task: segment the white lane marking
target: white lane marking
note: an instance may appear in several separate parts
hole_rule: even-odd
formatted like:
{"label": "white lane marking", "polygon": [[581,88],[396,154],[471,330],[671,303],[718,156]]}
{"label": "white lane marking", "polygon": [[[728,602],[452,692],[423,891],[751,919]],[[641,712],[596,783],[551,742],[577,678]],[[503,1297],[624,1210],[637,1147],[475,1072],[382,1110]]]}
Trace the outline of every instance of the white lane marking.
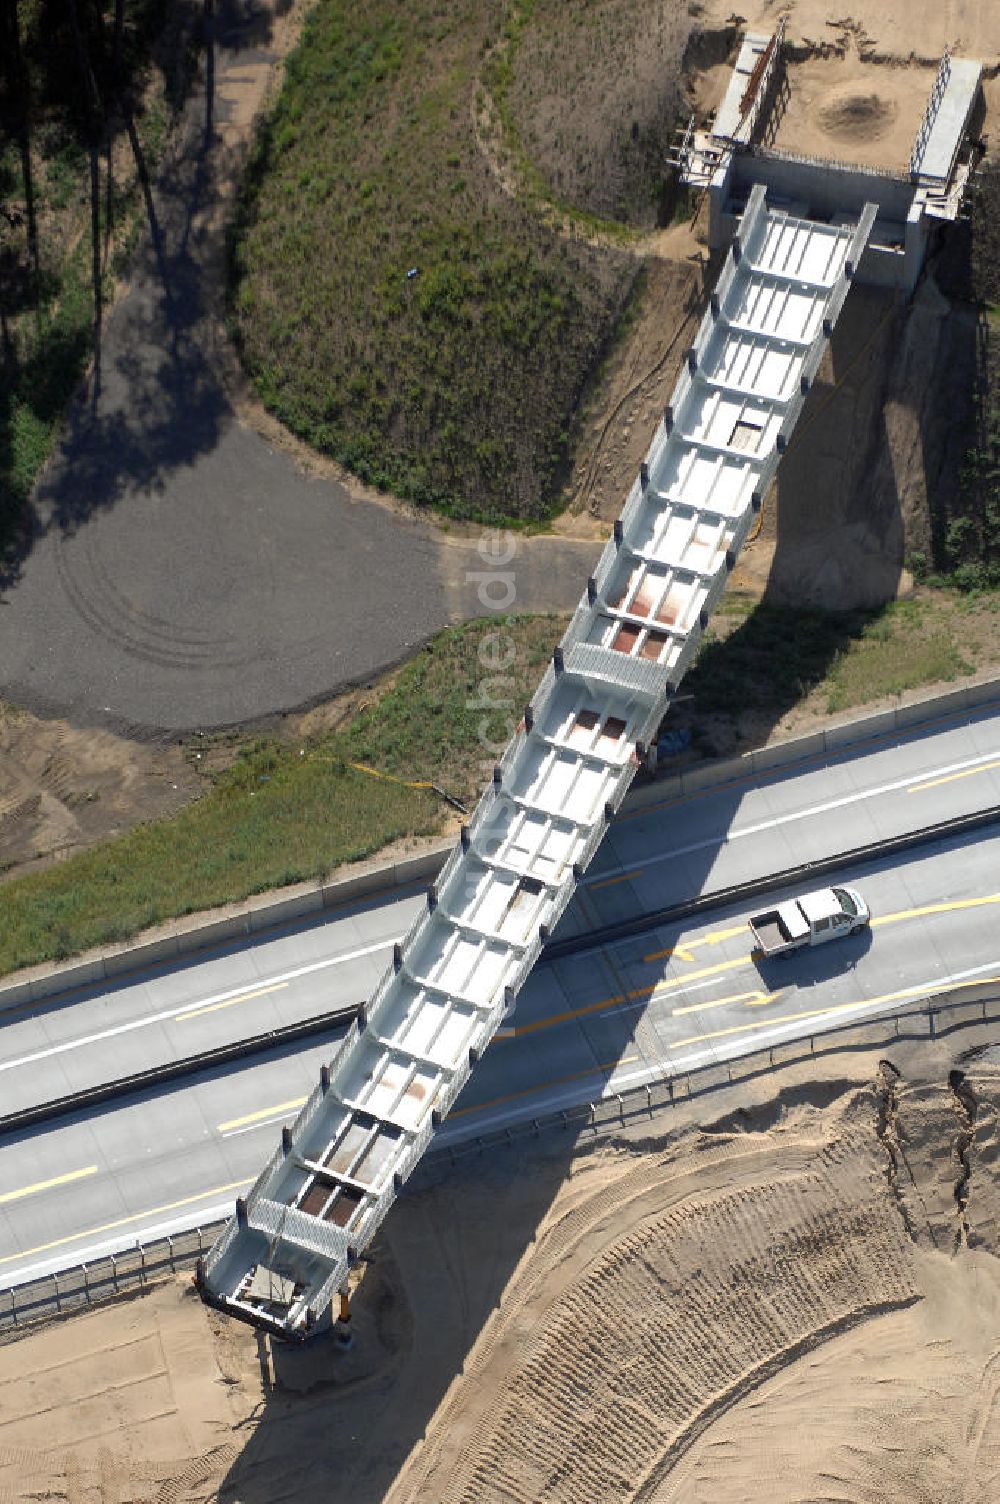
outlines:
{"label": "white lane marking", "polygon": [[974,767],[997,758],[997,749],[961,762],[930,770],[925,774],[914,775],[869,789],[860,791],[750,825],[729,830],[715,835],[644,859],[618,868],[604,870],[584,879],[584,887],[607,877],[609,871],[619,871],[626,874],[639,872],[652,865],[674,860],[680,856],[715,847],[720,848],[742,838],[758,834],[820,814],[826,813],[912,786],[915,780],[948,774]]}
{"label": "white lane marking", "polygon": [[[169,1020],[181,1019],[188,1012],[197,1011],[240,996],[254,984],[247,982],[243,986],[180,1006],[175,1004],[167,1010],[119,1025],[70,1041],[57,1044],[11,1060],[0,1062],[0,1073]],[[283,983],[384,950],[390,949],[394,943],[391,939],[346,953],[302,966],[263,980],[270,984]]]}
{"label": "white lane marking", "polygon": [[[636,998],[623,998],[621,1002],[609,1005],[600,1011],[599,1018],[605,1018],[625,1012],[646,1009],[653,1002],[659,1000],[654,989],[654,993]],[[722,985],[729,981],[729,975],[720,974],[706,981],[694,983],[688,986],[678,987],[671,981],[670,990],[675,998],[682,998],[690,994]],[[501,1025],[496,1032],[496,1038],[515,1038],[524,1036],[518,1036],[516,1022],[512,1021],[508,1026]],[[558,1028],[566,1024],[582,1024],[582,1017],[578,1013],[552,1027]],[[530,1020],[524,1019],[524,1023],[537,1023],[539,1020]],[[547,1020],[547,1015],[539,1015],[541,1020]],[[516,1021],[516,1010],[511,1019]],[[665,991],[662,983],[657,985]]]}
{"label": "white lane marking", "polygon": [[[750,1052],[744,1046],[751,1045],[753,1050],[765,1047],[769,1038],[787,1037],[797,1026],[791,1023],[767,1032],[758,1030],[722,1048],[709,1048],[672,1061],[670,1072],[665,1074],[662,1061],[604,1081],[601,1095],[611,1095],[629,1086],[666,1079],[705,1062],[716,1063]],[[6,1272],[0,1289],[15,1286],[65,1267],[69,1258],[75,1264],[94,1261],[110,1252],[121,1250],[121,1237]],[[151,1241],[200,1225],[204,1226],[232,1214],[232,1200],[219,1205],[201,1209],[173,1220],[137,1230],[132,1236],[136,1244]],[[460,1128],[453,1119],[438,1142],[459,1142],[504,1121],[512,1122],[538,1114],[538,1102],[531,1102],[520,1107],[492,1114]],[[1000,967],[1000,958],[976,967],[906,989],[908,993],[932,996],[955,983]],[[545,1105],[551,1109],[560,1104],[572,1106],[588,1099],[588,1086],[584,1083],[549,1094]],[[822,1032],[822,1018],[810,1018],[807,1033]],[[863,1009],[870,1005],[860,1001],[856,1008]]]}
{"label": "white lane marking", "polygon": [[[739,839],[908,787],[917,779],[940,776],[977,766],[997,757],[997,749],[975,757],[934,769],[868,790],[858,791],[846,796],[680,847],[613,870],[627,873],[704,849],[726,845]],[[12,1069],[163,1021],[180,1017],[186,1012],[207,1007],[240,995],[249,984],[180,1007],[176,1006],[157,1014],[1,1063],[0,1072]],[[346,954],[330,958],[259,980],[265,983],[279,983],[350,961],[391,946],[395,942],[388,940]],[[584,879],[584,887],[608,875],[606,871]]]}

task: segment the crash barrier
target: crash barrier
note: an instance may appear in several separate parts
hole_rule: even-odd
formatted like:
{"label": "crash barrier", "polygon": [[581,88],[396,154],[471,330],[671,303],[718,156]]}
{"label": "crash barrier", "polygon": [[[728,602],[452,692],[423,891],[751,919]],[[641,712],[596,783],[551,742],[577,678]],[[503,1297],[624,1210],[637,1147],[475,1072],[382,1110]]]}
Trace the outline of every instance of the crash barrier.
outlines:
{"label": "crash barrier", "polygon": [[[880,1017],[861,1019],[676,1074],[665,1068],[659,1079],[576,1106],[527,1116],[509,1126],[431,1150],[411,1181],[406,1193],[430,1188],[471,1157],[512,1146],[545,1133],[574,1130],[578,1134],[604,1135],[682,1104],[761,1077],[767,1073],[846,1051],[866,1051],[905,1042],[936,1042],[966,1028],[1000,1022],[1000,989],[985,982],[930,1001],[924,999]],[[153,1284],[194,1268],[199,1258],[210,1248],[226,1223],[220,1220],[170,1237],[128,1244],[119,1252],[0,1292],[0,1340],[12,1340],[41,1324],[124,1296],[137,1294]]]}

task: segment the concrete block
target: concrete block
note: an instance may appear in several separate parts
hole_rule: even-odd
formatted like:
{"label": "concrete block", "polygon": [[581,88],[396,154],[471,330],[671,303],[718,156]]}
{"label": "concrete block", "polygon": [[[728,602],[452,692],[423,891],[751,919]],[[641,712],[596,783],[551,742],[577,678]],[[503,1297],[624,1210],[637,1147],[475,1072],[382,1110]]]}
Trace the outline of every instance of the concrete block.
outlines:
{"label": "concrete block", "polygon": [[681,773],[681,786],[683,794],[687,795],[730,782],[742,780],[748,777],[752,771],[752,764],[750,758],[738,758],[714,760]]}
{"label": "concrete block", "polygon": [[903,728],[921,724],[925,722],[961,713],[969,708],[968,689],[963,687],[932,698],[917,701],[897,707],[894,715],[897,728]]}
{"label": "concrete block", "polygon": [[631,788],[625,798],[622,808],[622,814],[626,816],[631,812],[657,805],[680,797],[682,790],[682,781],[681,774],[675,773]]}
{"label": "concrete block", "polygon": [[140,941],[105,953],[103,958],[105,974],[108,979],[176,958],[178,951],[178,941],[175,932],[166,936],[147,941]]}
{"label": "concrete block", "polygon": [[1000,701],[1000,679],[993,678],[966,687],[965,692],[967,699],[967,703],[970,708],[979,707]]}
{"label": "concrete block", "polygon": [[294,889],[280,896],[266,895],[248,901],[246,920],[248,932],[253,933],[321,911],[323,907],[323,890],[317,882]]}
{"label": "concrete block", "polygon": [[21,982],[0,988],[0,1012],[9,1009],[15,1009],[31,1002],[31,982],[26,980]]}
{"label": "concrete block", "polygon": [[238,912],[185,928],[177,927],[176,934],[178,953],[185,954],[242,939],[249,933],[248,913],[244,908]]}
{"label": "concrete block", "polygon": [[92,959],[63,967],[29,979],[31,1001],[46,999],[62,993],[103,983],[105,979],[104,960],[102,955]]}
{"label": "concrete block", "polygon": [[399,861],[392,868],[392,881],[397,887],[413,882],[432,881],[439,874],[451,850],[451,843],[447,847],[438,849]]}
{"label": "concrete block", "polygon": [[893,731],[896,725],[896,711],[886,710],[845,723],[826,728],[824,733],[825,747],[828,752],[836,751]]}
{"label": "concrete block", "polygon": [[376,868],[344,878],[333,879],[322,886],[323,908],[330,908],[385,891],[391,881],[385,868]]}
{"label": "concrete block", "polygon": [[773,743],[753,751],[751,758],[754,773],[767,771],[774,768],[782,767],[809,757],[822,756],[826,750],[825,735],[823,730],[809,734]]}

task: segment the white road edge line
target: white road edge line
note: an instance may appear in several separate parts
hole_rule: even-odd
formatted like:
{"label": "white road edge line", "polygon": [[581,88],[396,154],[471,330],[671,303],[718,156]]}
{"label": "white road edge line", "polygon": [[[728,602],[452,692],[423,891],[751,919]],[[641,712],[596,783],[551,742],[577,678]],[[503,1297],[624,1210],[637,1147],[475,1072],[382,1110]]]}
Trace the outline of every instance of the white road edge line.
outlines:
{"label": "white road edge line", "polygon": [[[236,1196],[236,1191],[224,1202],[200,1208],[196,1218],[187,1213],[169,1220],[138,1229],[123,1243],[121,1238],[110,1237],[100,1242],[78,1249],[70,1248],[43,1260],[5,1272],[0,1280],[0,1290],[6,1290],[82,1264],[90,1264],[113,1253],[119,1256],[131,1248],[163,1239],[226,1219],[232,1215]],[[245,1184],[248,1189],[254,1182],[254,1177],[248,1177]]]}
{"label": "white road edge line", "polygon": [[[752,1042],[754,1051],[793,1033],[797,1026],[793,1021],[769,1031],[755,1031],[741,1040],[737,1035],[730,1045],[708,1048],[671,1061],[671,1072],[665,1073],[661,1064],[643,1067],[624,1076],[606,1078],[599,1095],[605,1099],[634,1086],[675,1076],[704,1063],[720,1063],[747,1053],[746,1042]],[[0,1289],[10,1288],[67,1268],[67,1252],[72,1252],[72,1264],[89,1263],[111,1252],[121,1252],[120,1240],[110,1239],[102,1243],[64,1252],[50,1259],[8,1271],[0,1281]],[[149,1242],[230,1216],[233,1203],[231,1198],[221,1205],[201,1208],[196,1219],[187,1214],[171,1221],[138,1229],[131,1235],[128,1246]],[[889,1011],[910,996],[933,996],[954,984],[1000,968],[1000,957],[990,962],[901,990],[899,997],[872,1012],[872,1016]],[[539,1114],[538,1102],[516,1109],[509,1109],[451,1133],[444,1132],[439,1143],[460,1142],[466,1137]],[[579,1104],[589,1095],[579,1082],[552,1095],[545,1104],[546,1111]],[[846,1012],[855,1014],[870,1006],[864,999],[852,1007],[810,1019],[806,1034],[824,1032],[824,1021],[842,1020]]]}
{"label": "white road edge line", "polygon": [[[722,847],[740,839],[907,787],[916,782],[963,771],[1000,757],[1000,748],[978,756],[917,774],[868,790],[858,791],[846,796],[693,843],[623,866],[587,876],[582,886],[588,886],[611,875],[627,874],[714,846]],[[258,978],[221,993],[167,1009],[158,1013],[0,1063],[1,1073],[159,1023],[181,1018],[185,1015],[235,998],[244,992],[289,981],[390,948],[394,941],[390,939],[354,951],[316,962],[275,975]]]}
{"label": "white road edge line", "polygon": [[[670,1069],[664,1070],[664,1061],[641,1066],[623,1075],[599,1073],[564,1086],[546,1098],[541,1108],[537,1099],[501,1109],[477,1119],[445,1124],[436,1141],[443,1148],[477,1135],[590,1101],[614,1099],[616,1095],[635,1087],[673,1079],[699,1067],[720,1064],[763,1049],[776,1042],[787,1042],[794,1037],[826,1032],[830,1026],[871,1006],[867,1001],[860,1001],[855,1006],[803,1020],[804,1029],[796,1021],[718,1042],[673,1059],[665,1050]],[[870,1011],[872,1019],[905,1005],[908,997],[933,996],[960,981],[1000,968],[999,958],[994,961],[905,989],[893,1002],[878,1005]]]}
{"label": "white road edge line", "polygon": [[275,976],[248,981],[243,985],[208,998],[173,1007],[155,1014],[69,1041],[54,1045],[11,1060],[0,1062],[0,1072],[7,1071],[159,1023],[180,1018],[185,1014],[239,997],[242,993],[255,991],[262,987],[290,981],[306,975],[343,964],[392,947],[394,941],[390,939],[356,950],[302,966]]}
{"label": "white road edge line", "polygon": [[639,873],[650,866],[673,860],[681,856],[713,847],[720,848],[744,837],[755,835],[820,814],[829,812],[906,788],[914,784],[972,768],[1000,757],[999,749],[957,763],[947,765],[869,789],[863,790],[748,826],[740,827],[625,865],[596,872],[585,878],[583,887],[619,874]]}

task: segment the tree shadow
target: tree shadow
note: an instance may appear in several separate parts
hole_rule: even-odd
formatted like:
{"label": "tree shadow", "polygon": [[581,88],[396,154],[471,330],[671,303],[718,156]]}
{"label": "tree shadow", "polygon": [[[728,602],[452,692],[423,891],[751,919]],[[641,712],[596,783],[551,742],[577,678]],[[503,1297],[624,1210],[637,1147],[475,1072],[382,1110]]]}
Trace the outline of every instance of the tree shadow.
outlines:
{"label": "tree shadow", "polygon": [[227,148],[203,126],[209,111],[216,121],[214,52],[219,46],[234,54],[265,50],[273,39],[275,20],[289,7],[286,0],[271,9],[217,0],[212,19],[212,70],[188,96],[179,124],[177,149],[154,181],[127,104],[122,108],[145,210],[145,232],[131,260],[129,289],[102,329],[100,388],[92,368],[67,404],[67,374],[81,369],[89,336],[55,323],[18,373],[16,386],[0,382],[0,460],[11,460],[16,425],[35,422],[47,426],[65,409],[64,429],[32,495],[15,493],[12,504],[21,511],[20,522],[0,559],[0,590],[14,587],[33,548],[50,532],[69,533],[134,493],[164,489],[172,475],[212,451],[234,416],[220,368],[229,356],[219,350],[224,293],[225,235],[216,183],[230,177],[243,160],[243,148]]}
{"label": "tree shadow", "polygon": [[992,310],[1000,293],[1000,276],[996,261],[998,211],[1000,207],[1000,166],[987,165],[978,180],[972,212],[940,238],[931,265],[934,279],[951,303],[939,362],[943,375],[935,413],[941,436],[935,444],[932,424],[927,425],[928,469],[937,458],[937,470],[928,494],[929,534],[914,563],[918,573],[942,577],[962,590],[993,589],[1000,583],[1000,327]]}

